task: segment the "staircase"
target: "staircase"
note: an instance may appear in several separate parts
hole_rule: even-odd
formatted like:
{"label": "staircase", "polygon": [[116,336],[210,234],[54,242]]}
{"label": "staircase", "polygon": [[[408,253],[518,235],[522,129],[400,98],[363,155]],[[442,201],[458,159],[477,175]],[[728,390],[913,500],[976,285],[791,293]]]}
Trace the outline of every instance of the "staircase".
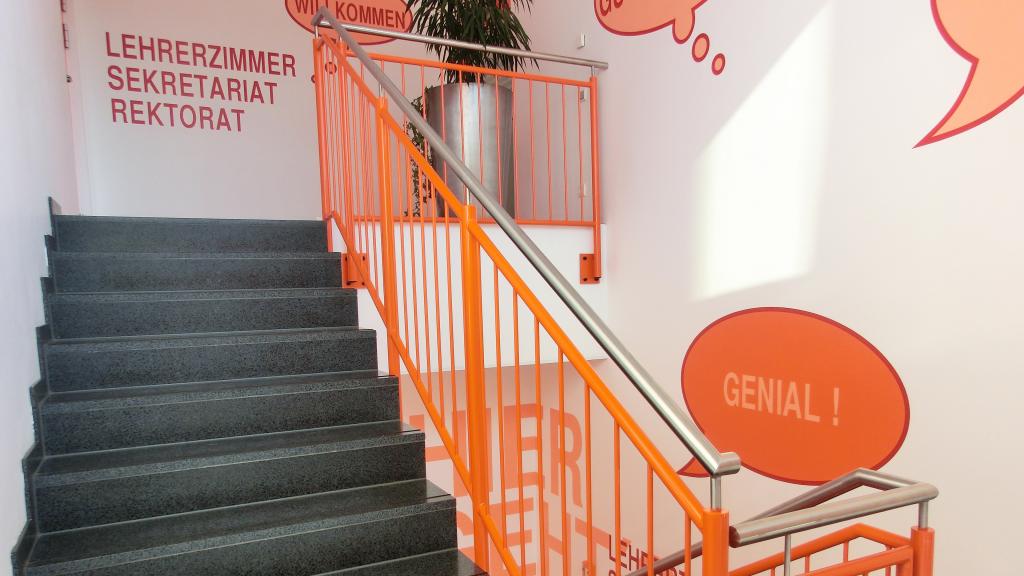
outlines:
{"label": "staircase", "polygon": [[44,380],[34,395],[39,447],[25,462],[30,524],[15,556],[15,572],[27,576],[65,575],[367,575],[470,576],[484,574],[456,550],[455,500],[425,479],[424,435],[399,421],[398,383],[394,377],[377,374],[376,333],[358,329],[356,295],[341,286],[339,255],[327,252],[322,222],[230,221],[108,218],[56,216],[50,249],[51,277],[45,283],[51,337],[40,344]]}

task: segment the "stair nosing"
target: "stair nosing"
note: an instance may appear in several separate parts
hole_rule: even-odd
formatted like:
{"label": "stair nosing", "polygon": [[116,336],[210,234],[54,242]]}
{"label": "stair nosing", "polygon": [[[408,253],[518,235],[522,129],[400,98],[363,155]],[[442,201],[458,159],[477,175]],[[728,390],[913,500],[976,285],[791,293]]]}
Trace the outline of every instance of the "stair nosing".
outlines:
{"label": "stair nosing", "polygon": [[[305,495],[182,513],[153,518],[133,520],[95,527],[80,528],[43,534],[40,537],[93,530],[157,520],[164,520],[249,507],[254,507],[356,491],[385,488],[402,484],[425,483],[427,487],[441,493],[430,495],[417,502],[398,507],[366,510],[353,514],[337,515],[304,522],[285,524],[221,534],[144,548],[139,548],[98,556],[91,556],[51,563],[36,563],[31,555],[25,566],[36,573],[49,574],[59,574],[63,570],[88,562],[91,569],[121,565],[140,561],[262,541],[288,537],[409,517],[456,508],[455,500],[427,479],[415,479],[363,487],[359,487],[311,495]],[[100,566],[95,565],[99,559],[108,560]],[[283,530],[287,533],[277,533]]]}
{"label": "stair nosing", "polygon": [[179,382],[131,386],[113,387],[98,389],[68,390],[70,391],[51,392],[51,395],[60,394],[81,393],[99,391],[111,391],[141,389],[152,389],[193,384],[214,384],[240,382],[252,380],[283,380],[297,378],[329,377],[348,374],[359,375],[365,375],[369,377],[394,377],[378,370],[368,369],[370,370],[356,370],[341,372],[323,372],[299,374],[249,377],[221,380],[209,380],[189,382]]}
{"label": "stair nosing", "polygon": [[[362,328],[357,326],[330,326],[332,327],[290,328],[263,330],[205,332],[170,334],[93,337],[50,340],[44,344],[48,347],[67,347],[124,343],[154,343],[168,341],[195,339],[200,340],[205,339],[212,340],[221,339],[230,340],[257,337],[327,333],[358,334],[365,337],[371,334],[375,334],[375,330]],[[204,344],[196,344],[196,346],[204,346]],[[205,344],[210,346],[217,344]]]}
{"label": "stair nosing", "polygon": [[151,403],[142,403],[114,406],[92,406],[74,410],[42,410],[43,416],[119,411],[137,408],[157,408],[163,406],[182,406],[212,402],[229,402],[235,400],[241,400],[259,398],[273,398],[289,396],[301,396],[334,392],[339,392],[347,390],[370,390],[394,388],[398,385],[381,384],[376,386],[357,386],[326,389],[286,391],[279,391],[263,394],[254,394],[193,399],[189,400],[155,402]]}
{"label": "stair nosing", "polygon": [[50,258],[59,259],[63,258],[76,259],[98,259],[102,258],[115,259],[160,260],[319,260],[334,261],[340,258],[340,253],[321,251],[297,252],[164,252],[157,253],[147,252],[103,252],[54,250]]}
{"label": "stair nosing", "polygon": [[127,303],[186,302],[261,300],[309,299],[348,299],[356,296],[354,289],[338,287],[317,287],[315,288],[273,288],[202,290],[164,290],[142,291],[92,292],[60,292],[49,295],[53,299],[73,302],[118,304]]}
{"label": "stair nosing", "polygon": [[256,219],[232,219],[175,217],[123,216],[60,215],[53,215],[58,224],[63,221],[93,222],[158,223],[185,224],[189,223],[196,224],[202,223],[208,224],[247,225],[259,224],[270,225],[284,225],[288,226],[299,225],[305,225],[311,227],[324,227],[324,222],[317,220],[297,220],[275,219],[266,220]]}
{"label": "stair nosing", "polygon": [[[342,576],[353,571],[388,567],[386,566],[404,562],[413,561],[419,559],[423,559],[448,553],[462,554],[459,548],[455,547],[419,554],[358,566],[349,567],[334,571],[325,573],[321,573],[315,576]],[[476,569],[472,576],[488,576],[486,572],[478,566],[474,565]],[[464,557],[469,562],[473,563],[468,557]]]}
{"label": "stair nosing", "polygon": [[45,456],[34,476],[36,488],[48,488],[159,474],[175,473],[184,471],[310,456],[324,454],[417,443],[424,441],[424,432],[402,424],[398,429],[353,439],[301,443],[290,446],[247,451],[239,450],[213,455],[190,456],[138,464],[121,464],[112,466],[62,472],[46,472],[43,467],[49,462],[57,460],[94,458],[105,454],[165,450],[177,446],[197,446],[233,442],[249,439],[294,435],[327,430],[350,430],[399,421],[388,420],[382,421],[238,436],[144,446]]}
{"label": "stair nosing", "polygon": [[[320,379],[310,378],[306,381],[289,381],[306,375],[252,378],[218,381],[209,381],[133,386],[129,387],[53,392],[42,401],[40,409],[43,415],[76,413],[216,401],[229,401],[235,399],[258,398],[350,390],[368,390],[397,387],[398,383],[392,376],[373,371],[355,371],[351,372],[327,373],[333,376]],[[173,388],[196,387],[204,385],[215,386],[210,390],[176,390]],[[189,395],[208,397],[174,401],[167,397]],[[326,387],[315,389],[300,389],[319,385]],[[118,396],[116,392],[122,392],[124,396]],[[95,395],[100,398],[88,398]],[[144,400],[153,399],[153,403]],[[287,388],[293,386],[294,390]]]}

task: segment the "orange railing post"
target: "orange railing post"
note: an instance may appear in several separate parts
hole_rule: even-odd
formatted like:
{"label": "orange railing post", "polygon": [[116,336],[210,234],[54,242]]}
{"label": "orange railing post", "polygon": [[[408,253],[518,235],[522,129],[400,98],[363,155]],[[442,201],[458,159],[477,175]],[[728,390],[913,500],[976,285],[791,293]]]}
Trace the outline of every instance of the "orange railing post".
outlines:
{"label": "orange railing post", "polygon": [[341,173],[341,183],[339,192],[345,226],[350,230],[354,229],[355,217],[355,205],[353,196],[355,184],[355,169],[353,155],[358,148],[356,140],[357,136],[356,131],[356,126],[352,117],[352,108],[359,99],[359,95],[355,89],[350,92],[349,80],[351,71],[338,65],[337,78],[338,106],[340,110],[339,134],[341,158],[338,169]]}
{"label": "orange railing post", "polygon": [[590,79],[591,154],[592,206],[594,245],[594,251],[590,265],[589,273],[595,281],[600,279],[603,273],[602,268],[601,193],[600,168],[599,116],[598,97],[598,78],[595,72]]}
{"label": "orange railing post", "polygon": [[719,510],[706,510],[704,514],[703,535],[703,576],[729,576],[729,513]]}
{"label": "orange railing post", "polygon": [[380,221],[381,259],[380,265],[382,270],[385,316],[385,323],[387,334],[389,374],[397,377],[401,375],[401,366],[400,357],[396,342],[399,337],[398,297],[396,275],[396,256],[394,238],[393,191],[391,176],[391,157],[390,136],[383,119],[387,109],[386,97],[382,96],[377,103],[376,125],[377,131],[380,204],[381,217]]}
{"label": "orange railing post", "polygon": [[470,475],[472,484],[469,488],[473,502],[474,550],[474,560],[479,567],[488,568],[488,536],[485,519],[489,512],[489,463],[483,340],[482,288],[480,245],[472,232],[472,226],[476,224],[476,208],[467,204],[460,228],[464,319],[465,371],[467,398],[467,415],[468,445],[470,453]]}
{"label": "orange railing post", "polygon": [[913,566],[913,576],[933,576],[935,536],[934,530],[929,528],[921,528],[915,527],[912,531],[911,541],[914,553]]}
{"label": "orange railing post", "polygon": [[326,132],[326,118],[325,87],[323,71],[323,58],[322,41],[319,37],[313,40],[314,52],[314,81],[317,115],[318,147],[320,163],[320,176],[322,200],[322,216],[326,224],[328,251],[333,251],[333,239],[332,226],[330,221],[332,200],[330,185],[329,167],[330,161],[328,157],[329,151]]}

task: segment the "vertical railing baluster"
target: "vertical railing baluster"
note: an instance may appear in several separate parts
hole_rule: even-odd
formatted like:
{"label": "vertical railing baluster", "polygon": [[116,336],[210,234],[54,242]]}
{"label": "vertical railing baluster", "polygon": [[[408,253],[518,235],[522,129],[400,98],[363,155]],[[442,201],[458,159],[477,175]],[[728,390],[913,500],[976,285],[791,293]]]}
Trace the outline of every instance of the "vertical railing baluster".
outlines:
{"label": "vertical railing baluster", "polygon": [[501,349],[502,345],[501,335],[502,331],[499,271],[498,266],[493,266],[494,318],[495,346],[496,407],[497,413],[499,468],[499,484],[502,520],[501,524],[502,536],[507,542],[508,538],[507,524],[508,520],[508,513],[506,497],[506,447],[505,442],[504,397],[503,366]]}
{"label": "vertical railing baluster", "polygon": [[685,516],[684,539],[684,566],[685,574],[688,576],[692,574],[692,563],[693,559],[692,548],[692,535],[693,523],[688,514]]}
{"label": "vertical railing baluster", "polygon": [[548,548],[547,544],[548,526],[547,505],[545,497],[544,462],[543,406],[543,396],[541,368],[541,331],[539,319],[534,316],[534,350],[535,404],[536,413],[535,418],[536,427],[538,491],[539,531],[538,542],[541,568],[540,572],[541,576],[548,576]]}
{"label": "vertical railing baluster", "polygon": [[345,248],[354,255],[357,251],[355,244],[356,240],[353,193],[354,185],[354,153],[349,144],[350,138],[355,144],[355,125],[351,122],[355,112],[353,108],[354,102],[358,97],[358,93],[351,85],[351,80],[348,69],[339,67],[338,78],[340,104],[339,108],[344,110],[340,124],[341,140],[340,144],[342,157],[341,162],[342,177],[338,193],[343,212],[343,220],[353,239],[353,245]]}
{"label": "vertical railing baluster", "polygon": [[519,503],[520,545],[521,568],[526,566],[526,538],[524,492],[524,472],[522,414],[521,400],[522,396],[520,348],[519,301],[519,294],[513,286],[513,305],[512,314],[514,345],[515,416],[516,420],[517,481]]}
{"label": "vertical railing baluster", "polygon": [[488,568],[489,540],[485,525],[485,515],[489,514],[488,481],[489,467],[483,341],[482,291],[480,246],[474,235],[473,227],[476,223],[476,209],[471,206],[465,206],[465,217],[461,219],[461,232],[460,236],[462,268],[465,348],[465,370],[467,397],[467,415],[469,462],[471,482],[471,499],[473,503],[474,559],[478,566]]}
{"label": "vertical railing baluster", "polygon": [[929,527],[929,502],[924,502],[919,505],[918,525],[912,529],[911,538],[911,543],[913,550],[913,565],[912,570],[913,576],[932,576],[934,563],[935,531]]}
{"label": "vertical railing baluster", "polygon": [[569,488],[567,482],[566,455],[566,446],[567,436],[566,432],[565,397],[565,376],[564,355],[559,347],[557,364],[558,370],[559,420],[559,452],[561,500],[561,517],[563,570],[566,575],[570,572],[571,560],[571,528],[569,524],[568,505]]}
{"label": "vertical railing baluster", "polygon": [[392,186],[390,133],[384,123],[384,116],[387,111],[387,100],[385,95],[378,100],[376,119],[378,147],[378,169],[380,190],[381,214],[380,234],[381,240],[381,261],[385,314],[385,325],[387,333],[388,365],[390,374],[396,377],[401,377],[401,365],[397,344],[399,333],[396,257],[394,242],[393,193]]}
{"label": "vertical railing baluster", "polygon": [[587,520],[587,548],[588,566],[592,575],[596,573],[596,547],[594,537],[593,501],[592,488],[592,476],[593,460],[591,418],[591,390],[589,385],[584,384],[584,408],[585,430],[586,462],[586,498]]}
{"label": "vertical railing baluster", "polygon": [[601,204],[600,195],[601,191],[599,134],[598,81],[596,72],[592,71],[590,82],[591,149],[592,211],[594,240],[593,273],[596,278],[600,278],[602,274],[602,242],[601,219]]}
{"label": "vertical railing baluster", "polygon": [[[314,52],[314,80],[317,114],[318,147],[320,163],[320,172],[322,203],[322,214],[325,221],[330,217],[331,195],[328,170],[329,162],[326,130],[327,126],[325,104],[325,84],[323,72],[323,52],[321,48],[322,40],[318,37],[313,40]],[[327,237],[329,246],[332,239],[331,228],[327,226]]]}
{"label": "vertical railing baluster", "polygon": [[621,507],[621,471],[620,466],[621,462],[620,449],[620,428],[618,422],[615,422],[613,428],[614,437],[613,442],[614,504],[614,542],[611,543],[613,548],[612,553],[614,557],[614,570],[615,576],[622,576],[621,563],[620,557],[621,551],[622,530]]}
{"label": "vertical railing baluster", "polygon": [[654,506],[654,492],[653,471],[649,462],[646,467],[646,482],[647,504],[646,508],[647,518],[647,556],[646,563],[648,576],[654,576],[655,552]]}
{"label": "vertical railing baluster", "polygon": [[784,576],[792,576],[792,539],[791,535],[787,534],[784,540]]}
{"label": "vertical railing baluster", "polygon": [[[563,83],[561,86],[561,119],[563,155],[563,188],[564,203],[562,219],[565,223],[569,223],[569,174],[568,151],[568,143],[567,120],[568,112],[566,94],[566,87]],[[552,214],[552,221],[556,220]]]}
{"label": "vertical railing baluster", "polygon": [[704,512],[702,531],[703,535],[703,576],[725,576],[729,574],[729,514],[721,510],[711,509]]}

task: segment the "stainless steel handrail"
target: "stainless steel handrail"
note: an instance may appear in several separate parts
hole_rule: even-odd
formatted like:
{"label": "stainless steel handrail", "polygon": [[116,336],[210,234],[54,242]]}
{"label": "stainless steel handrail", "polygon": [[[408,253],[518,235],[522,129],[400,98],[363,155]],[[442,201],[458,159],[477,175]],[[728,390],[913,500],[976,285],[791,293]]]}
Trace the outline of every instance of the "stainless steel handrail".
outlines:
{"label": "stainless steel handrail", "polygon": [[858,469],[843,476],[814,488],[796,497],[751,518],[747,521],[758,520],[772,516],[809,508],[825,503],[861,487],[868,487],[884,491],[914,486],[917,482],[901,478],[876,471],[865,469]]}
{"label": "stainless steel handrail", "polygon": [[[918,522],[919,528],[926,528],[928,521],[927,504],[939,496],[938,489],[929,484],[916,482],[866,469],[859,469],[813,489],[730,528],[730,546],[737,548],[765,541],[872,515],[881,512],[916,505],[920,507]],[[657,574],[683,564],[686,554],[681,551],[656,561],[653,568]],[[879,494],[872,494],[835,502],[831,501],[861,487],[869,487],[884,491]],[[701,543],[691,545],[691,558],[698,558],[702,551]],[[626,576],[645,576],[649,571],[644,567]]]}
{"label": "stainless steel handrail", "polygon": [[[446,46],[450,47],[511,56],[534,60],[547,61],[597,69],[606,70],[609,66],[607,62],[566,56],[548,53],[536,52],[440,38],[412,33],[348,23],[341,23],[332,17],[332,20],[350,32],[367,34],[420,43]],[[314,27],[334,27],[330,20],[320,19],[319,12],[314,18]],[[322,12],[327,8],[320,8]]]}
{"label": "stainless steel handrail", "polygon": [[[939,495],[937,488],[930,484],[915,482],[865,469],[860,469],[809,491],[802,495],[732,527],[730,531],[730,546],[740,547],[894,509],[915,505],[924,506]],[[830,501],[860,487],[871,487],[884,491],[878,494],[872,494],[835,502]],[[919,515],[919,527],[927,527],[927,513]]]}
{"label": "stainless steel handrail", "polygon": [[740,547],[776,538],[794,534],[886,511],[927,502],[936,498],[939,494],[933,486],[921,484],[888,491],[819,505],[811,508],[749,521],[733,526],[730,531],[730,544],[734,547]]}
{"label": "stainless steel handrail", "polygon": [[430,146],[432,153],[448,164],[448,169],[456,175],[558,296],[568,307],[674,433],[714,479],[712,483],[712,508],[721,508],[720,476],[738,473],[741,468],[741,461],[735,453],[720,453],[703,433],[628,350],[607,325],[504,209],[489,195],[481,182],[451,149],[406,98],[400,90],[352,36],[350,32],[333,17],[328,9],[323,8],[312,18],[314,27],[326,23],[337,32],[356,58],[360,60],[410,122],[423,136]]}

